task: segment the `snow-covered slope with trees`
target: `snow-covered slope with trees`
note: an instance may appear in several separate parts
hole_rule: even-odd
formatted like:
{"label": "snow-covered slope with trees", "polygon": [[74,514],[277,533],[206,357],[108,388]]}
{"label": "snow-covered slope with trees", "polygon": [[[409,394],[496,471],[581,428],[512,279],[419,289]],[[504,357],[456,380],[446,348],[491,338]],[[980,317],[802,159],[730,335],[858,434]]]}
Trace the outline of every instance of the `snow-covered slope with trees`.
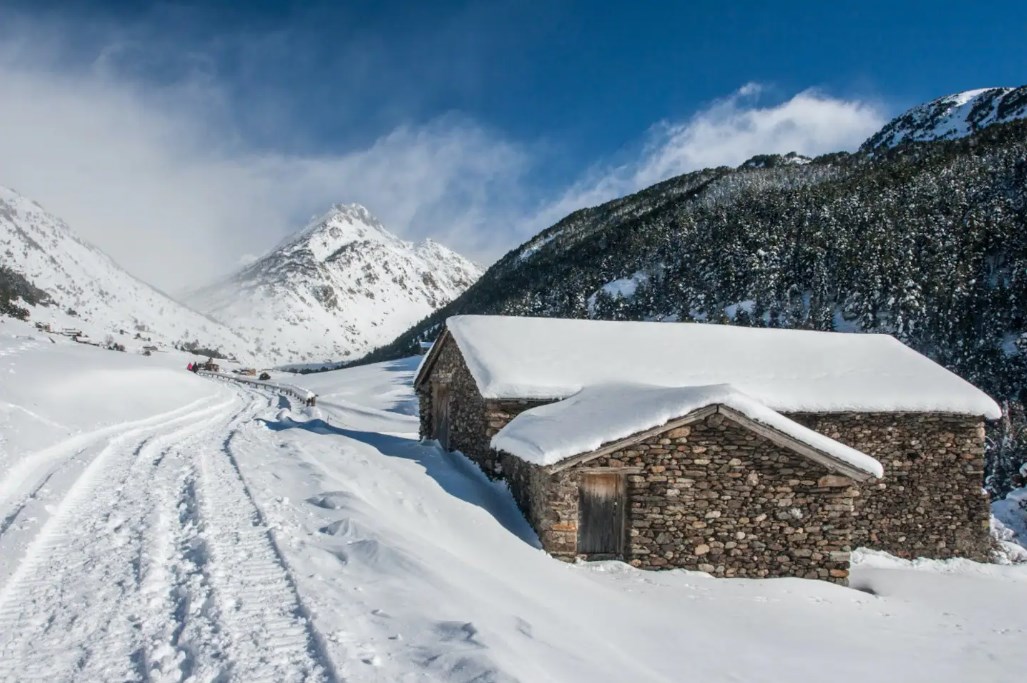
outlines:
{"label": "snow-covered slope with trees", "polygon": [[916,106],[893,120],[864,143],[861,149],[865,151],[892,147],[905,142],[914,141],[918,142],[961,138],[990,125],[1027,118],[1027,85],[1016,88],[990,88],[967,91],[942,97],[927,103]]}
{"label": "snow-covered slope with trees", "polygon": [[1012,475],[1027,459],[1027,305],[1027,120],[991,125],[965,137],[867,153],[824,155],[808,163],[708,169],[676,177],[626,197],[573,213],[500,259],[465,294],[373,355],[368,361],[414,354],[418,341],[435,339],[445,318],[459,314],[497,314],[600,319],[714,322],[749,326],[888,333],[986,391],[1003,406],[1004,419],[991,423],[987,486],[997,496],[1009,489]]}
{"label": "snow-covered slope with trees", "polygon": [[[160,346],[188,344],[236,355],[241,359],[252,357],[251,345],[226,327],[184,306],[127,273],[105,254],[76,236],[69,226],[36,203],[8,188],[0,187],[0,265],[8,274],[0,279],[13,284],[17,279],[15,304],[30,311],[33,321],[52,322],[57,328],[74,327],[101,342],[109,335],[119,344],[146,340]],[[46,300],[31,293],[40,289],[50,298]]]}
{"label": "snow-covered slope with trees", "polygon": [[255,342],[259,350],[281,364],[316,364],[356,357],[390,340],[406,328],[457,297],[481,275],[480,267],[430,239],[415,245],[395,237],[362,205],[337,205],[258,260],[226,280],[189,296],[197,307]]}

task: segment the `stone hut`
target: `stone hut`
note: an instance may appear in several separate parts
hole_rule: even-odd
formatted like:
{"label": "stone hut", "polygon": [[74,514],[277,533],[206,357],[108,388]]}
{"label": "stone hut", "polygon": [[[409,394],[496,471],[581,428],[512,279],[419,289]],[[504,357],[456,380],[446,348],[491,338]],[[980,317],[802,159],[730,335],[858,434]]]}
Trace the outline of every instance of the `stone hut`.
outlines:
{"label": "stone hut", "polygon": [[621,559],[643,569],[680,567],[735,577],[799,576],[846,582],[850,549],[866,545],[901,557],[989,557],[989,504],[982,491],[985,419],[1000,417],[999,407],[978,389],[889,336],[761,329],[686,323],[618,322],[486,316],[454,316],[422,363],[414,383],[420,402],[421,435],[466,454],[491,476],[504,478],[547,551],[562,559]]}

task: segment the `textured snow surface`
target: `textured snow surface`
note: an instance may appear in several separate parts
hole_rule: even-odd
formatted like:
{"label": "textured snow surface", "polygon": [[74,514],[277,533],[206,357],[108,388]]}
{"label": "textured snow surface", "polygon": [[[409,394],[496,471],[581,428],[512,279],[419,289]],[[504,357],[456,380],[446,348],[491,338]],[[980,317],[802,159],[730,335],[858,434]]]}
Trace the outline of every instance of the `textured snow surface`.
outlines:
{"label": "textured snow surface", "polygon": [[770,409],[728,385],[684,387],[660,387],[626,384],[612,384],[587,387],[573,396],[558,402],[537,407],[520,414],[494,436],[491,443],[493,448],[506,451],[527,461],[545,466],[579,454],[595,450],[603,445],[667,423],[701,408],[714,405],[727,406],[762,424],[769,426],[839,461],[876,477],[882,477],[883,467],[874,458],[805,427]]}
{"label": "textured snow surface", "polygon": [[[218,348],[241,359],[253,357],[252,346],[233,331],[177,302],[127,273],[102,252],[78,238],[69,226],[34,202],[7,188],[0,187],[0,250],[4,264],[22,275],[30,282],[50,295],[56,305],[32,307],[32,320],[52,323],[55,328],[77,328],[101,343],[110,334],[116,342],[135,348],[150,343],[163,347],[179,342],[196,341],[206,348]],[[135,340],[137,332],[153,342]]]}
{"label": "textured snow surface", "polygon": [[962,138],[989,125],[1027,118],[1027,85],[1016,88],[988,88],[968,91],[942,97],[927,103],[916,106],[893,120],[863,144],[863,150],[893,147],[904,142]]}
{"label": "textured snow surface", "polygon": [[458,296],[481,275],[480,267],[430,239],[415,245],[394,236],[364,208],[358,205],[337,205],[271,251],[227,280],[193,293],[189,299],[201,310],[256,342],[261,352],[279,365],[296,364],[315,365],[359,356],[395,338],[407,328]]}
{"label": "textured snow surface", "polygon": [[680,387],[728,384],[760,403],[778,412],[903,411],[934,411],[1000,418],[1001,410],[993,400],[972,385],[888,335],[855,334],[755,328],[709,324],[621,322],[491,316],[455,316],[447,324],[483,396],[487,398],[565,398],[588,386],[615,383],[634,383],[668,387]]}
{"label": "textured snow surface", "polygon": [[[299,385],[320,395],[318,408],[306,410],[262,388],[203,379],[182,369],[189,359],[172,354],[143,358],[64,343],[52,344],[26,324],[0,322],[0,378],[4,464],[0,474],[0,681],[540,681],[680,681],[731,682],[822,681],[826,670],[854,680],[922,682],[1021,681],[1027,622],[1027,567],[901,561],[877,554],[858,553],[851,583],[872,593],[804,579],[720,580],[693,571],[642,572],[618,562],[569,565],[544,554],[505,486],[490,481],[466,459],[418,441],[417,399],[411,388],[414,359],[294,378],[277,372],[272,380]],[[27,462],[16,482],[11,475],[13,462]]]}

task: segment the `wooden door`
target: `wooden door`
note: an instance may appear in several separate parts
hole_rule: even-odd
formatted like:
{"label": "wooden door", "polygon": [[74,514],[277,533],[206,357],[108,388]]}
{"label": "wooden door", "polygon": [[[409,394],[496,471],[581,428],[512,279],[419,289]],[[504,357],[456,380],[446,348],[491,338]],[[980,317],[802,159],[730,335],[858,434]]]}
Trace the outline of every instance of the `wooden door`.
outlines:
{"label": "wooden door", "polygon": [[450,450],[450,393],[448,384],[436,383],[433,387],[433,393],[432,408],[434,420],[433,430],[435,438],[445,450]]}
{"label": "wooden door", "polygon": [[623,475],[614,473],[588,473],[583,477],[579,493],[578,553],[589,555],[596,559],[621,557],[623,553],[625,507],[625,487]]}

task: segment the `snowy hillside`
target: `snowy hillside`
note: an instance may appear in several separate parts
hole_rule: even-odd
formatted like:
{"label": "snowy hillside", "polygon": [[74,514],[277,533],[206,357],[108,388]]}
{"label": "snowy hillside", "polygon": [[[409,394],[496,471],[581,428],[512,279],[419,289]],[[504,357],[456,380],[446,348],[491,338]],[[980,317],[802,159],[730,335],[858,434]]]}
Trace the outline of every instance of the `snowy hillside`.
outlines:
{"label": "snowy hillside", "polygon": [[738,580],[685,571],[645,572],[620,562],[564,563],[545,555],[506,488],[490,481],[465,458],[419,441],[412,381],[416,358],[290,379],[320,394],[318,408],[304,408],[259,388],[209,380],[182,371],[183,358],[172,355],[147,358],[49,340],[15,320],[0,326],[0,372],[19,381],[0,383],[0,680],[447,681],[754,681],[822,681],[827,671],[855,681],[1021,681],[1027,620],[1027,567],[957,561],[906,561],[867,551],[855,552],[851,588],[803,579]]}
{"label": "snowy hillside", "polygon": [[893,147],[903,142],[961,138],[990,125],[1027,118],[1027,85],[1016,88],[991,88],[968,91],[946,96],[912,108],[890,122],[880,131],[866,141],[860,148],[864,151]]}
{"label": "snowy hillside", "polygon": [[1012,475],[1027,459],[1027,414],[1020,399],[1027,394],[1027,238],[1027,185],[1023,180],[1023,161],[1027,156],[1027,119],[987,127],[964,138],[924,143],[891,153],[830,154],[806,163],[754,162],[740,169],[718,168],[688,173],[599,206],[576,211],[501,258],[459,298],[368,357],[369,362],[413,355],[420,341],[435,339],[446,317],[463,314],[496,314],[545,317],[732,323],[736,325],[886,333],[986,390],[1004,405],[1008,419],[989,424],[988,492],[1000,496],[1013,486]]}
{"label": "snowy hillside", "polygon": [[49,295],[52,305],[27,305],[33,321],[53,323],[56,328],[77,328],[99,342],[110,334],[118,343],[139,345],[146,338],[161,347],[181,342],[197,342],[201,347],[218,349],[243,358],[251,356],[250,345],[229,329],[173,300],[127,273],[101,251],[78,238],[67,225],[34,202],[7,188],[0,187],[0,263]]}
{"label": "snowy hillside", "polygon": [[193,294],[197,307],[254,341],[260,350],[279,363],[315,364],[357,356],[388,341],[414,323],[458,296],[482,274],[478,266],[430,239],[415,245],[393,236],[364,207],[353,205],[338,205],[254,263],[227,280]]}

